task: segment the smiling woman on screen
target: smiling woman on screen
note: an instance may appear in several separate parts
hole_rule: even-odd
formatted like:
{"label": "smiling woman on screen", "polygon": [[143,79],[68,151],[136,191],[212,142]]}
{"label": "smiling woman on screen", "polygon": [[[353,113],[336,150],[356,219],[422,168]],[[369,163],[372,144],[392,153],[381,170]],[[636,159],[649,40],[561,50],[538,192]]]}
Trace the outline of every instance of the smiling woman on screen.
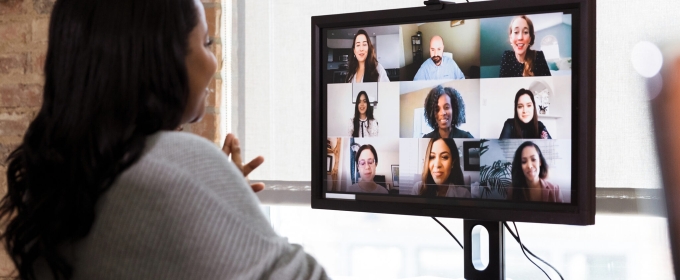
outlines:
{"label": "smiling woman on screen", "polygon": [[536,51],[531,49],[535,42],[535,36],[533,23],[526,14],[514,18],[511,22],[508,30],[509,42],[512,47],[513,51],[505,51],[502,57],[500,68],[500,77],[552,76],[544,55],[542,51]]}

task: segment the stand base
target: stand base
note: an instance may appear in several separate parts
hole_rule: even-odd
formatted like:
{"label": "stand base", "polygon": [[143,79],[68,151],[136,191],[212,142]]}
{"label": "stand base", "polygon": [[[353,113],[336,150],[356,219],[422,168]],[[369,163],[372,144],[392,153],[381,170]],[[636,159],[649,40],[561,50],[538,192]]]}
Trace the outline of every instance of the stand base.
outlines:
{"label": "stand base", "polygon": [[[505,280],[505,264],[504,259],[505,255],[504,248],[504,231],[502,222],[495,221],[464,220],[464,277],[469,280],[478,279],[494,279]],[[482,229],[486,229],[489,238],[488,243],[488,264],[484,267],[481,256],[485,253],[481,250],[482,246],[480,238],[480,233]]]}

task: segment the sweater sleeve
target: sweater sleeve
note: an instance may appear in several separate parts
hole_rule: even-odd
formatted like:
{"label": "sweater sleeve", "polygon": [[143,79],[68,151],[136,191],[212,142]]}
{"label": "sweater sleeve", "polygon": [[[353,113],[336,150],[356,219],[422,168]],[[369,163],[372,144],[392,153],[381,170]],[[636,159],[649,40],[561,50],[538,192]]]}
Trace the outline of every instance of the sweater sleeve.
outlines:
{"label": "sweater sleeve", "polygon": [[512,134],[513,125],[512,123],[512,119],[508,119],[504,124],[503,128],[499,137],[499,139],[510,139]]}
{"label": "sweater sleeve", "polygon": [[195,136],[183,136],[176,139],[159,141],[149,154],[124,173],[98,203],[99,211],[91,232],[78,248],[75,279],[327,279],[326,274],[319,264],[298,245],[293,245],[275,233],[262,213],[256,197],[238,170],[219,149],[205,139],[188,139]]}

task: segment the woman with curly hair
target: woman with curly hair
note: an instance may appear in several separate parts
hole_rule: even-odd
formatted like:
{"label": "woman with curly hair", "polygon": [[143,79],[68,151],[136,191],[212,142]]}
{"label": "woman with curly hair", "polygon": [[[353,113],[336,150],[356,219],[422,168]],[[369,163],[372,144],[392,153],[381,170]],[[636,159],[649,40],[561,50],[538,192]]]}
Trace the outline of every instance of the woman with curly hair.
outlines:
{"label": "woman with curly hair", "polygon": [[425,99],[424,110],[424,115],[428,123],[434,130],[429,133],[424,135],[423,138],[474,138],[469,132],[459,129],[458,126],[465,122],[465,104],[459,92],[453,88],[449,87],[443,87],[440,85],[431,90]]}

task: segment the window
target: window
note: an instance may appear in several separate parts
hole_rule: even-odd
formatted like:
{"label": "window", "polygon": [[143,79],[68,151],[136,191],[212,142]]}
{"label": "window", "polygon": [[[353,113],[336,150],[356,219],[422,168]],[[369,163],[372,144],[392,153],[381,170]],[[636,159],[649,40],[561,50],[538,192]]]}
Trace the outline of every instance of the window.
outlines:
{"label": "window", "polygon": [[[306,206],[266,206],[274,228],[292,242],[301,244],[323,264],[334,279],[374,278],[375,274],[390,278],[430,275],[462,279],[462,251],[440,227],[429,218],[320,210],[309,210],[310,150],[310,60],[310,16],[420,6],[422,1],[399,0],[387,1],[365,0],[330,1],[233,0],[223,2],[225,33],[225,62],[231,70],[224,78],[231,129],[242,139],[246,160],[260,154],[266,158],[265,164],[250,175],[251,179],[268,181],[268,189],[259,196],[269,204],[297,204]],[[675,19],[680,2],[671,0],[625,2],[623,6],[619,0],[597,0],[597,106],[596,177],[598,213],[595,226],[582,227],[538,224],[518,224],[526,246],[559,269],[566,279],[673,279],[660,177],[644,78],[636,73],[631,64],[631,51],[638,42],[647,41],[660,45],[680,40],[680,28]],[[525,259],[513,239],[506,239],[507,274],[514,279],[542,278],[541,272]],[[445,219],[444,223],[462,239],[462,221]],[[368,269],[364,262],[375,258],[376,269]]]}

